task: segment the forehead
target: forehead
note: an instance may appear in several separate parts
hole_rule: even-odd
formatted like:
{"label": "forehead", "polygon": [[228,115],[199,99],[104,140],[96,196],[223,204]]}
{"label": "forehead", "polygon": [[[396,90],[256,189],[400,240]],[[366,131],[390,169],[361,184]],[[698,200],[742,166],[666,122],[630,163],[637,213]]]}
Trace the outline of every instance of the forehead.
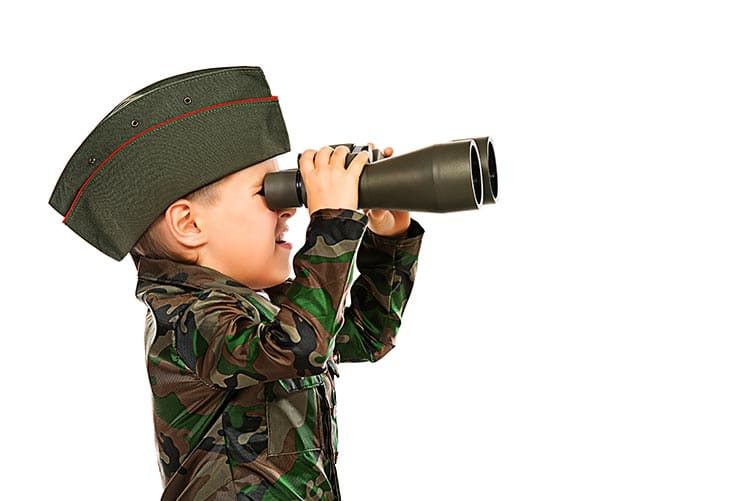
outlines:
{"label": "forehead", "polygon": [[249,183],[258,184],[262,183],[266,173],[278,171],[278,164],[276,159],[272,158],[260,163],[252,165],[225,177],[223,181],[229,184],[233,184],[238,183],[245,184]]}

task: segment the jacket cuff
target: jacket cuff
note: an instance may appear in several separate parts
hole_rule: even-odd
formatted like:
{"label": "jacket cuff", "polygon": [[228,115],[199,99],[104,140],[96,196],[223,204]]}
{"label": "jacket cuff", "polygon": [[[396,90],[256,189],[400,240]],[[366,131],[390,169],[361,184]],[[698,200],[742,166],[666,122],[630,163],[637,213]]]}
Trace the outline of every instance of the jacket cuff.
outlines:
{"label": "jacket cuff", "polygon": [[341,209],[325,208],[316,210],[310,217],[311,221],[314,220],[339,219],[352,219],[356,221],[361,221],[367,225],[368,219],[364,213],[357,210],[347,209]]}

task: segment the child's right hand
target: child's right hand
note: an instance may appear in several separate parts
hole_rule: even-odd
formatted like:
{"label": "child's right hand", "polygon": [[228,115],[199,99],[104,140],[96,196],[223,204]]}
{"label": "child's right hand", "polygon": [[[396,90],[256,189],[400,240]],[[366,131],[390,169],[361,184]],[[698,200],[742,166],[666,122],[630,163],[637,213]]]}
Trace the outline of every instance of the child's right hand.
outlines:
{"label": "child's right hand", "polygon": [[326,146],[317,151],[311,149],[304,151],[299,160],[299,169],[306,189],[309,214],[313,214],[317,210],[327,208],[356,210],[358,206],[358,193],[359,179],[363,169],[369,158],[367,152],[361,152],[353,159],[348,168],[344,166],[349,149],[344,146],[338,146],[335,150]]}

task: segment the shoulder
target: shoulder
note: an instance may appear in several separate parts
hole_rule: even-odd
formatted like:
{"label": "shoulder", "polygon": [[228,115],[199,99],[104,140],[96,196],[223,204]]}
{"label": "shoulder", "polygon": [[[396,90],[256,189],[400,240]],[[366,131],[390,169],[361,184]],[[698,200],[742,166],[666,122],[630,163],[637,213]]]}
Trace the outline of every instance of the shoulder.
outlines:
{"label": "shoulder", "polygon": [[189,330],[193,328],[203,331],[223,331],[232,326],[237,327],[240,323],[244,328],[260,323],[261,319],[261,314],[251,300],[233,291],[218,289],[208,289],[202,291],[187,304],[185,309],[182,313],[183,320],[179,330]]}
{"label": "shoulder", "polygon": [[244,321],[259,321],[260,317],[258,310],[249,299],[233,291],[214,288],[198,290],[181,290],[177,288],[161,287],[150,290],[142,295],[142,300],[146,304],[160,327],[168,326],[179,331],[189,330],[189,323],[194,326],[208,322],[225,322],[240,319]]}

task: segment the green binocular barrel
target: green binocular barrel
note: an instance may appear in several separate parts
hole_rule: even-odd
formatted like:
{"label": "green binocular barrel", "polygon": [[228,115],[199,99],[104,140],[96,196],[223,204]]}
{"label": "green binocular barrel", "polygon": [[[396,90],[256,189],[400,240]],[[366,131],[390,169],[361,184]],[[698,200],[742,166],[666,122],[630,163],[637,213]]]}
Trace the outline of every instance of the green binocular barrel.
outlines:
{"label": "green binocular barrel", "polygon": [[[485,192],[480,150],[473,138],[438,144],[398,156],[381,158],[378,151],[370,152],[372,160],[365,165],[359,183],[359,208],[376,208],[440,213],[476,209],[482,205]],[[264,194],[269,208],[277,209],[307,205],[305,187],[298,169],[266,174],[264,181]],[[347,163],[354,157],[354,153],[348,156]]]}

